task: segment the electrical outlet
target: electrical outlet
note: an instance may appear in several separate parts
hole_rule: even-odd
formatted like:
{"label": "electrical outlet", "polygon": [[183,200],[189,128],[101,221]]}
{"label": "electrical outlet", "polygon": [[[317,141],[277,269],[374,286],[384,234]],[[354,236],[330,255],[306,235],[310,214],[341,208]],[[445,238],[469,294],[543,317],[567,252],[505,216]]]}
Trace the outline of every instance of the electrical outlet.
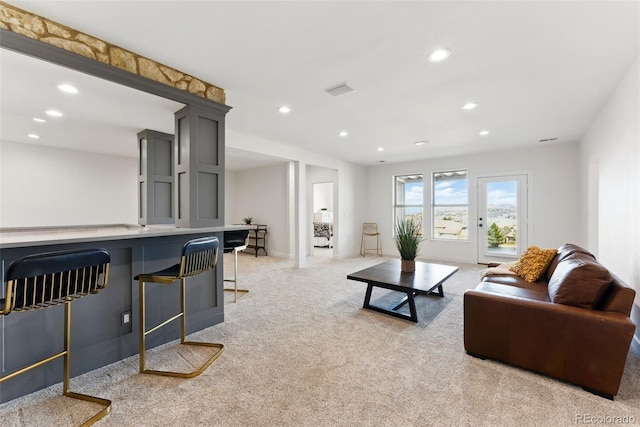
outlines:
{"label": "electrical outlet", "polygon": [[130,311],[126,311],[121,314],[121,325],[123,326],[131,323],[131,313]]}

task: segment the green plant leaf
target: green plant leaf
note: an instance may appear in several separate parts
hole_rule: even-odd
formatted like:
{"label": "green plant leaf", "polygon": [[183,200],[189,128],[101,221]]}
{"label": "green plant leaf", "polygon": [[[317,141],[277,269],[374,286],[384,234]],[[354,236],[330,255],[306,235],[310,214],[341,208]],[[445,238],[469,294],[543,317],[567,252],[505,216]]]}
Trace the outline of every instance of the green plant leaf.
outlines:
{"label": "green plant leaf", "polygon": [[417,256],[421,244],[423,240],[421,237],[421,223],[412,217],[410,217],[403,220],[399,220],[395,225],[395,243],[400,255],[403,260],[414,260]]}

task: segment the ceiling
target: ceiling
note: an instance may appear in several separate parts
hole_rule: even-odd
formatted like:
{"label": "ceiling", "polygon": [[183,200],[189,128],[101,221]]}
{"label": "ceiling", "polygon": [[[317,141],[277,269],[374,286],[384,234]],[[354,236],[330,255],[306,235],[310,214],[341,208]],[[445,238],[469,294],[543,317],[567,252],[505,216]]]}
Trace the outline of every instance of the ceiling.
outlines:
{"label": "ceiling", "polygon": [[[541,139],[558,138],[553,144],[579,140],[640,52],[640,3],[607,1],[504,2],[358,1],[199,1],[195,2],[11,1],[14,5],[128,49],[224,88],[230,110],[225,127],[237,138],[255,136],[364,165],[509,149],[540,144]],[[66,142],[80,148],[135,157],[130,135],[146,127],[172,133],[173,113],[180,107],[178,103],[120,88],[83,76],[75,76],[83,87],[78,95],[91,100],[92,108],[83,105],[76,121],[84,125],[77,139],[63,132]],[[59,108],[73,108],[68,95],[63,99],[54,87],[69,77],[47,70],[47,79],[38,76],[40,66],[18,64],[3,53],[0,62],[2,81],[2,139],[23,140],[26,128],[9,135],[5,125],[23,123],[32,127],[30,108],[48,109],[55,103],[44,95],[48,90],[60,99]],[[452,51],[450,58],[439,64],[425,60],[431,51],[444,46]],[[355,90],[336,98],[324,90],[345,82]],[[275,160],[232,149],[228,152],[258,163]],[[479,105],[473,110],[462,110],[462,105],[471,101]],[[292,108],[287,115],[277,112],[282,104]],[[40,128],[53,131],[51,120]],[[479,136],[480,130],[489,130],[489,135]],[[35,90],[35,83],[49,86]],[[338,136],[343,129],[350,135]]]}
{"label": "ceiling", "polygon": [[[180,103],[120,85],[9,50],[0,49],[0,138],[4,140],[137,158],[136,134],[144,128],[174,134],[174,113],[184,106]],[[285,160],[252,152],[227,147],[225,169],[238,171],[257,168],[283,162]],[[63,93],[57,87],[61,84],[71,84],[79,90],[77,94]],[[55,109],[65,114],[59,118],[50,117],[44,112],[49,109]],[[37,140],[30,138],[29,133],[40,136]],[[34,122],[34,118],[42,119],[46,122]]]}

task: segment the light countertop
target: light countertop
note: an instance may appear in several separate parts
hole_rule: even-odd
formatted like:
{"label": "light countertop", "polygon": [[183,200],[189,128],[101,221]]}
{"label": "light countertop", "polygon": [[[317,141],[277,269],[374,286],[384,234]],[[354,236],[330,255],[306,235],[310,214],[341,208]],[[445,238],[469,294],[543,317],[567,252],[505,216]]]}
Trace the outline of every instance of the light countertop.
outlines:
{"label": "light countertop", "polygon": [[135,224],[115,224],[111,225],[95,225],[52,227],[28,227],[0,228],[0,249],[73,243],[129,239],[180,235],[221,232],[227,230],[254,229],[256,226],[235,225],[195,228],[178,228],[172,225],[158,225],[142,226]]}

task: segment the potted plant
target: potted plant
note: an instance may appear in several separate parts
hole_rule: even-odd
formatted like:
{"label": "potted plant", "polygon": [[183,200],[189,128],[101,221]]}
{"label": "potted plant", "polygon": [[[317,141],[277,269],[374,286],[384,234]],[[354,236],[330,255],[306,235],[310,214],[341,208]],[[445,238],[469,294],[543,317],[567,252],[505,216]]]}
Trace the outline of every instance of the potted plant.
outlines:
{"label": "potted plant", "polygon": [[247,225],[251,225],[253,220],[253,218],[251,217],[247,217],[243,218],[244,223]]}
{"label": "potted plant", "polygon": [[402,259],[401,270],[404,272],[415,272],[415,259],[419,251],[420,246],[422,242],[421,233],[421,222],[412,217],[408,217],[403,220],[399,220],[395,226],[395,243]]}

